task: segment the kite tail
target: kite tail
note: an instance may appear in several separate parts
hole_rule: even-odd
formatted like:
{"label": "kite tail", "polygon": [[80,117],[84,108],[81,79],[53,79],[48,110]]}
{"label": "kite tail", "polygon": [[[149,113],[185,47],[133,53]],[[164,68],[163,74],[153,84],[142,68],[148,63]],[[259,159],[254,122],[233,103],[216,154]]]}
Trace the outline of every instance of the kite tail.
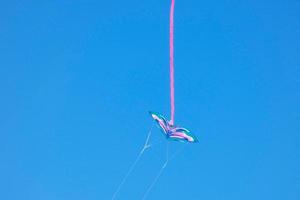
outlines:
{"label": "kite tail", "polygon": [[170,97],[171,103],[170,101],[171,107],[171,119],[170,124],[173,125],[174,123],[175,106],[174,105],[174,10],[175,0],[172,0],[171,4],[170,13],[170,51]]}

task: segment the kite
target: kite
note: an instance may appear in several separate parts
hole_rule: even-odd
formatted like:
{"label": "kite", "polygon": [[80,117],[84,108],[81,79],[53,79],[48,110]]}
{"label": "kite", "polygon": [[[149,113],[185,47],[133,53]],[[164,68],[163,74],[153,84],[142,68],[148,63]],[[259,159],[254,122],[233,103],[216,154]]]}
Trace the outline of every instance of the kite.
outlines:
{"label": "kite", "polygon": [[[174,126],[175,104],[175,98],[174,92],[175,94],[174,83],[174,12],[175,0],[171,0],[170,15],[170,22],[169,26],[170,30],[169,34],[169,48],[170,58],[169,62],[170,66],[169,65],[170,71],[170,94],[171,120],[167,121],[160,113],[150,112],[151,117],[153,118],[160,129],[164,134],[168,140],[173,140],[182,142],[187,143],[197,143],[198,139],[193,135],[192,135],[188,129],[180,127]],[[170,160],[169,156],[168,147],[167,150],[167,155],[165,163],[162,166],[160,170],[155,178],[148,188],[143,196],[142,200],[145,200],[152,189],[160,177],[166,167],[168,163],[178,152],[175,152]]]}
{"label": "kite", "polygon": [[[154,120],[161,131],[165,136],[167,140],[176,141],[182,142],[187,144],[190,143],[197,143],[198,139],[186,128],[180,127],[174,125],[175,105],[175,100],[174,96],[175,91],[174,86],[174,12],[175,0],[171,0],[170,15],[170,22],[169,26],[170,30],[169,34],[169,48],[170,52],[169,58],[170,66],[170,101],[171,119],[169,122],[166,118],[160,114],[155,112],[149,112],[151,116]],[[153,146],[150,142],[150,138],[152,131],[152,127],[149,132],[145,143],[139,154],[138,154],[136,158],[118,186],[111,199],[114,200],[121,189],[130,175],[132,173],[143,154],[144,154],[145,150]],[[169,154],[169,143],[167,143],[166,154],[166,159],[164,163],[144,194],[141,200],[145,200],[152,189],[155,185],[158,180],[166,167],[169,161],[171,161],[183,148],[173,152],[171,156]]]}
{"label": "kite", "polygon": [[196,143],[198,142],[198,139],[193,135],[192,135],[188,129],[182,127],[178,127],[173,125],[164,118],[161,114],[153,112],[149,111],[151,112],[149,112],[151,116],[155,121],[160,129],[165,135],[167,139],[172,140],[183,142]]}
{"label": "kite", "polygon": [[198,142],[198,139],[190,133],[190,131],[184,128],[182,128],[174,126],[175,104],[175,99],[174,95],[175,91],[174,86],[174,12],[175,0],[171,0],[170,15],[170,22],[169,26],[170,30],[169,41],[169,54],[170,52],[169,58],[170,58],[169,62],[170,66],[169,65],[170,71],[170,92],[171,120],[167,121],[162,115],[154,112],[150,112],[150,114],[164,133],[169,140],[177,140],[175,141],[194,143]]}

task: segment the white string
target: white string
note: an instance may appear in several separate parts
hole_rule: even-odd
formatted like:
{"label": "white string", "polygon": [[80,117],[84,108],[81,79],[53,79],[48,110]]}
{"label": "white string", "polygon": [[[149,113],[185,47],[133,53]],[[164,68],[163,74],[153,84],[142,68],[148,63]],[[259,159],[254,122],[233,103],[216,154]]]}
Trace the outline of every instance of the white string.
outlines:
{"label": "white string", "polygon": [[[152,125],[147,135],[147,137],[143,147],[139,153],[135,160],[131,165],[129,169],[118,186],[116,190],[113,195],[111,200],[114,200],[131,174],[135,168],[140,159],[145,151],[146,150],[151,147],[160,143],[162,142],[160,141],[154,144],[150,144],[150,142],[149,142],[151,137],[153,125]],[[153,180],[144,194],[142,200],[145,200],[152,189],[155,185],[159,179],[170,161],[174,159],[176,155],[182,151],[186,145],[179,149],[173,154],[170,157],[169,148],[169,143],[167,140],[166,147],[166,159],[164,163],[161,167],[155,178]]]}
{"label": "white string", "polygon": [[176,155],[183,151],[183,150],[186,145],[186,144],[175,152],[170,158],[169,153],[169,144],[167,141],[166,152],[166,160],[164,164],[163,164],[155,178],[154,178],[152,182],[144,194],[142,198],[142,200],[145,200],[150,192],[151,192],[152,189],[155,185],[161,176],[164,171],[164,170],[167,166],[169,162],[170,161],[174,159]]}
{"label": "white string", "polygon": [[143,196],[142,200],[145,200],[149,193],[152,189],[162,174],[168,163],[168,161],[166,161],[159,171],[155,178],[154,179],[151,184],[146,191]]}
{"label": "white string", "polygon": [[144,152],[146,152],[144,151],[152,146],[149,143],[150,138],[152,131],[153,126],[151,126],[151,128],[149,132],[148,133],[145,143],[143,147],[139,153],[135,160],[131,165],[125,176],[123,177],[122,181],[121,181],[113,195],[111,200],[114,200],[121,189],[125,183],[127,179],[130,175],[136,166]]}
{"label": "white string", "polygon": [[144,194],[142,198],[142,200],[145,200],[152,189],[159,179],[167,165],[168,165],[169,159],[169,144],[167,141],[166,146],[166,160],[165,162],[160,169],[156,176],[153,180],[151,184],[150,184],[148,188]]}

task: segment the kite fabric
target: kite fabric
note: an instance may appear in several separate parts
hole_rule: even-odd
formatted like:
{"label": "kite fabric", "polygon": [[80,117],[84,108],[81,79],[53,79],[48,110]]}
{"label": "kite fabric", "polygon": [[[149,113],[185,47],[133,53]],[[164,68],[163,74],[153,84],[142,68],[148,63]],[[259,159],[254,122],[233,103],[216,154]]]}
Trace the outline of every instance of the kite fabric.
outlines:
{"label": "kite fabric", "polygon": [[198,140],[195,136],[191,134],[189,130],[185,128],[179,127],[173,125],[164,118],[161,114],[154,112],[149,112],[151,116],[155,121],[168,140],[174,140],[182,142],[197,143],[198,141]]}

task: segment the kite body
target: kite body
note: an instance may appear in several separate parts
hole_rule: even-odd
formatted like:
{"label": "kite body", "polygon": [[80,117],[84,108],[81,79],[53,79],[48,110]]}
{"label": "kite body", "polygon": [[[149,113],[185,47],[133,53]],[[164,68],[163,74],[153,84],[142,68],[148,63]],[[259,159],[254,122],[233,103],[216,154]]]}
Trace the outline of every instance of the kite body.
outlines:
{"label": "kite body", "polygon": [[155,121],[159,127],[160,129],[165,135],[167,139],[172,140],[183,142],[195,143],[199,141],[198,140],[195,136],[190,133],[190,131],[184,128],[175,126],[173,125],[164,118],[161,114],[153,112],[149,112],[151,116]]}

